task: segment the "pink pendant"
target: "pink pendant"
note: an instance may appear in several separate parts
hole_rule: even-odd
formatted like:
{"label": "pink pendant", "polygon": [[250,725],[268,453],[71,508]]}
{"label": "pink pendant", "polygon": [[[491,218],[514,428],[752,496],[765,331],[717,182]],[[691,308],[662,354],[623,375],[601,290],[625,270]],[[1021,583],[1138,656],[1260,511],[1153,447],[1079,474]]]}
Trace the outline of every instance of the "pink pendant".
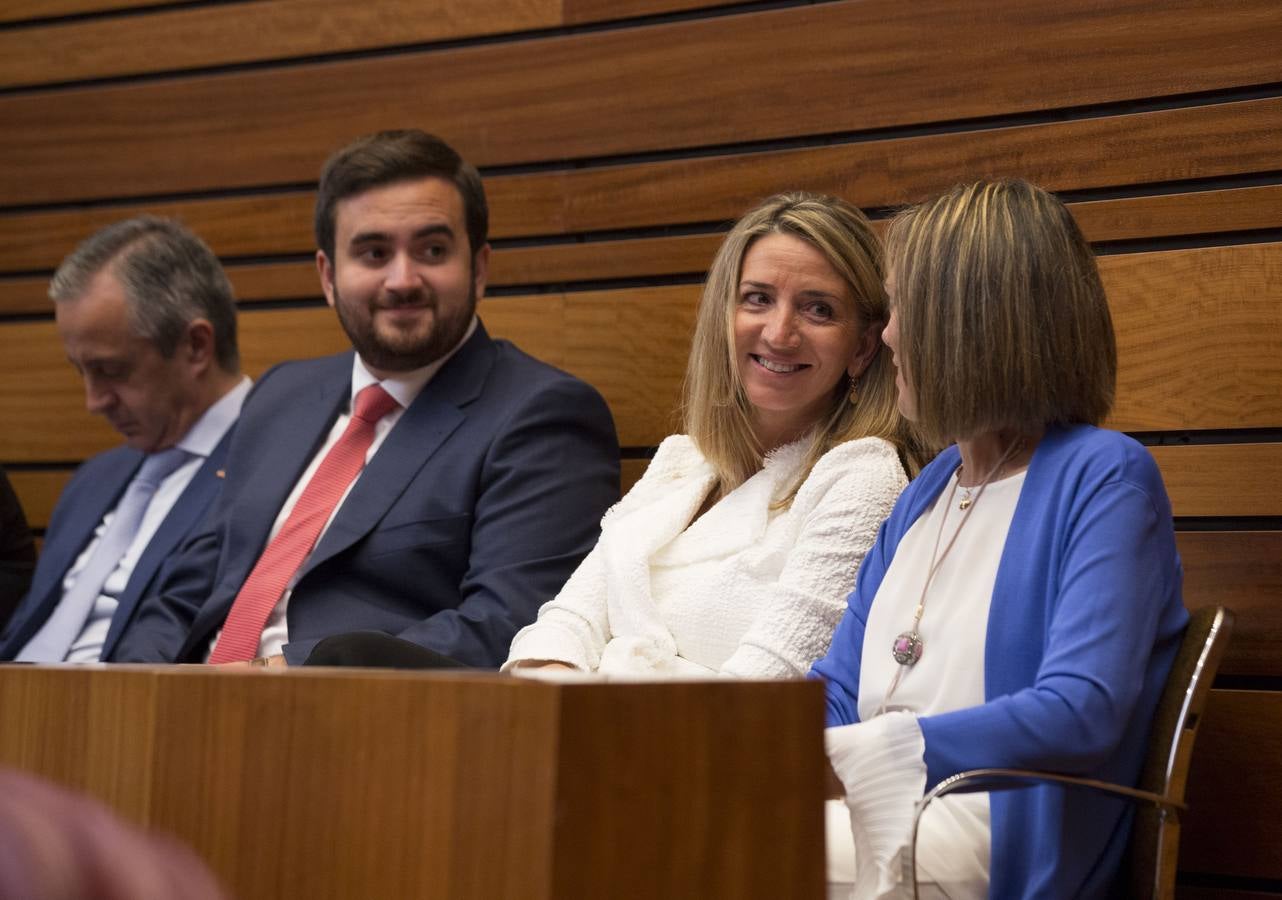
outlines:
{"label": "pink pendant", "polygon": [[892,645],[892,656],[897,663],[904,666],[912,666],[920,660],[923,651],[924,643],[919,633],[915,631],[906,631],[897,636]]}

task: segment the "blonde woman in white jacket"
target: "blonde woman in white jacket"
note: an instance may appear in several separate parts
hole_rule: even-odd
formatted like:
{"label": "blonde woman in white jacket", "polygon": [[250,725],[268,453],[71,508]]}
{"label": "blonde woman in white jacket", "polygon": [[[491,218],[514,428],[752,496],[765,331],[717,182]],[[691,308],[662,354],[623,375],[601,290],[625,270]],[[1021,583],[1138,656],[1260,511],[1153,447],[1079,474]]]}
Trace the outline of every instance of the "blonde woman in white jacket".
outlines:
{"label": "blonde woman in white jacket", "polygon": [[627,677],[729,676],[759,678],[803,676],[826,651],[861,561],[921,456],[896,408],[895,373],[879,336],[888,317],[880,244],[861,211],[837,198],[794,193],[774,196],[744,216],[727,235],[714,260],[701,298],[685,386],[685,433],[666,438],[640,482],[603,518],[600,541],[554,600],[514,639],[505,670],[561,666]]}

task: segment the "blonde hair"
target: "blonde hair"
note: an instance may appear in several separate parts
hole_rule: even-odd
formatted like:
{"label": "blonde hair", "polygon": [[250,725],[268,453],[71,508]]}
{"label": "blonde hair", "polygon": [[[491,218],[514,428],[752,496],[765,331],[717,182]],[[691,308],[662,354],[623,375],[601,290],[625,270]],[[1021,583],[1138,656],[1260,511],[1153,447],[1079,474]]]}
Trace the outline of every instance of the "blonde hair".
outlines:
{"label": "blonde hair", "polygon": [[898,214],[892,221],[886,239],[900,342],[897,361],[915,390],[917,427],[926,441],[938,445],[990,431],[1030,433],[1052,424],[1101,423],[1112,406],[1116,377],[1116,348],[1111,319],[1092,250],[1064,205],[1047,192],[1019,179],[961,185],[937,198]]}
{"label": "blonde hair", "polygon": [[[751,410],[736,361],[734,327],[743,260],[753,242],[768,234],[786,234],[800,239],[819,250],[850,288],[859,329],[882,328],[888,316],[883,280],[881,244],[864,216],[856,207],[839,198],[795,192],[773,196],[743,216],[726,236],[711,265],[697,311],[693,342],[685,376],[683,403],[684,429],[717,473],[721,496],[733,490],[762,468],[765,451],[751,427]],[[906,470],[914,475],[922,461],[909,426],[898,413],[893,365],[879,340],[874,356],[859,379],[854,402],[848,400],[849,381],[842,379],[834,386],[828,411],[815,425],[801,472],[781,503],[788,504],[819,458],[840,443],[865,436],[882,437],[896,446]]]}

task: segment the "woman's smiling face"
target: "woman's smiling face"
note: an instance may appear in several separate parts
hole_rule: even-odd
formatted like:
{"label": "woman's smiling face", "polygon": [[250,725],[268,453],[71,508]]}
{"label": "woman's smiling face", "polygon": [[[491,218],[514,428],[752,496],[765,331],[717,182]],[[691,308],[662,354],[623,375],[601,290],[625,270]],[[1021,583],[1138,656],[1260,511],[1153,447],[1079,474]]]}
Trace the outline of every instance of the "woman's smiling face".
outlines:
{"label": "woman's smiling face", "polygon": [[830,411],[833,394],[850,376],[859,376],[878,347],[878,340],[859,326],[851,286],[840,276],[821,251],[799,237],[776,232],[755,240],[744,256],[734,319],[734,341],[737,366],[752,410],[753,428],[766,451],[801,437]]}

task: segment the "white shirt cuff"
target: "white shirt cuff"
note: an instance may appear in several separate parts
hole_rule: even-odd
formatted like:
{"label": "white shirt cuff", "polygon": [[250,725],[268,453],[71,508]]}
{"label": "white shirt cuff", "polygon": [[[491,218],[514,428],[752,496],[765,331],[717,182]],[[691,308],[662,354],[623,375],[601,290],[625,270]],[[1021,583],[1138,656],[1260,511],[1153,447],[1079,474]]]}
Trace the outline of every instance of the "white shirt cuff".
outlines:
{"label": "white shirt cuff", "polygon": [[857,724],[826,729],[825,746],[835,772],[844,785],[854,839],[857,870],[853,897],[857,900],[911,895],[911,885],[903,885],[900,857],[909,840],[916,806],[925,789],[924,740],[915,714],[897,710]]}

